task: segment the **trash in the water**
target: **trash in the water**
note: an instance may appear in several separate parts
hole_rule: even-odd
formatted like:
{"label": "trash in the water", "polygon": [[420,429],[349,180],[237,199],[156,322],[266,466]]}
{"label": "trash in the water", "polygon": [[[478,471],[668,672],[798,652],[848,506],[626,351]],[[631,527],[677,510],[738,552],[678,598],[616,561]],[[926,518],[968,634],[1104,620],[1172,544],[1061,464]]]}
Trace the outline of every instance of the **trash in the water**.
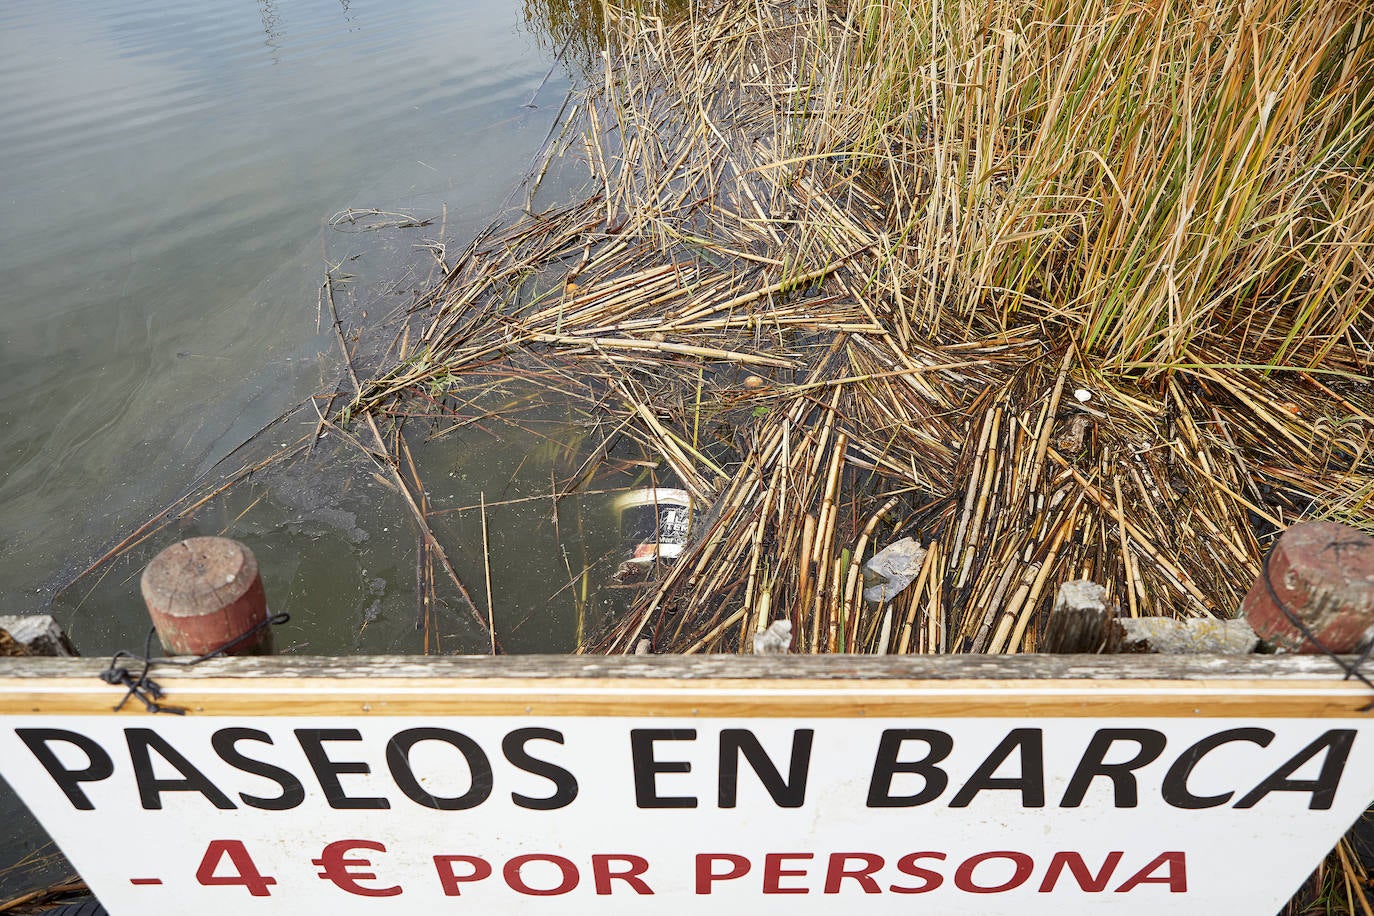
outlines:
{"label": "trash in the water", "polygon": [[615,499],[613,506],[620,517],[622,537],[630,554],[621,568],[647,566],[657,561],[676,559],[684,549],[690,530],[692,506],[691,496],[686,490],[670,488],[646,488],[622,494]]}
{"label": "trash in the water", "polygon": [[1092,400],[1093,395],[1091,391],[1083,388],[1079,388],[1074,391],[1074,397],[1081,403],[1086,403]]}
{"label": "trash in the water", "polygon": [[767,654],[785,654],[789,651],[792,640],[792,625],[790,620],[782,619],[773,622],[765,631],[755,634],[753,638],[754,654],[758,655]]}
{"label": "trash in the water", "polygon": [[891,601],[915,580],[923,564],[927,551],[911,538],[906,537],[887,546],[873,556],[865,563],[862,570],[865,587],[863,593],[864,600],[878,603]]}

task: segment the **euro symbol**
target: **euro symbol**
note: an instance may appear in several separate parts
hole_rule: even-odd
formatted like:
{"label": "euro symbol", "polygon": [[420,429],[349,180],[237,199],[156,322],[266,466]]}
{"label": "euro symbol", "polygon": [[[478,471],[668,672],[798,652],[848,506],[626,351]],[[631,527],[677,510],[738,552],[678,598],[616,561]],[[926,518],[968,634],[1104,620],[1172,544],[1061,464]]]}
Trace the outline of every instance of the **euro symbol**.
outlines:
{"label": "euro symbol", "polygon": [[383,844],[369,840],[349,839],[332,842],[324,848],[320,858],[312,860],[312,864],[319,866],[322,870],[319,874],[320,878],[333,881],[339,888],[355,895],[374,897],[386,897],[401,894],[403,889],[399,886],[379,888],[361,886],[358,881],[376,880],[376,874],[370,871],[353,871],[354,868],[372,868],[371,859],[360,857],[346,857],[353,849],[362,849],[385,853],[386,848]]}

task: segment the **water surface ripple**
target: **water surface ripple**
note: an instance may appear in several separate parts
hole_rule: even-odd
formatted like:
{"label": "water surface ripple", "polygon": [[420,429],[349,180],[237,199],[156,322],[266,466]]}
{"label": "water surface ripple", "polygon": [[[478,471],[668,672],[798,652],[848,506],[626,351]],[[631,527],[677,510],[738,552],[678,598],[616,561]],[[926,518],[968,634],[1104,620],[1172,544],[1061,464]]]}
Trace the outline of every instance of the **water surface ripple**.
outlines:
{"label": "water surface ripple", "polygon": [[0,596],[7,614],[42,610],[52,589],[184,488],[198,473],[258,426],[323,384],[330,339],[316,336],[314,289],[324,273],[321,227],[330,214],[350,205],[436,210],[447,202],[451,229],[484,221],[514,184],[543,138],[565,84],[555,79],[536,110],[522,107],[551,64],[525,30],[513,0],[236,0],[180,3],[163,0],[9,0],[0,7],[0,555]]}

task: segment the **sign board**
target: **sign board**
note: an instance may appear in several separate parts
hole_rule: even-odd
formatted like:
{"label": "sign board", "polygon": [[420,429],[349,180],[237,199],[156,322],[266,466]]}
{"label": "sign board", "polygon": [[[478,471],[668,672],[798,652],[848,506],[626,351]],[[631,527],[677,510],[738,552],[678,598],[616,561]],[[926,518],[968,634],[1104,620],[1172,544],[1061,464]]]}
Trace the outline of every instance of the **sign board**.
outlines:
{"label": "sign board", "polygon": [[1051,676],[952,679],[948,664],[934,678],[884,663],[888,676],[807,676],[807,662],[776,679],[742,667],[732,676],[657,677],[644,663],[545,658],[553,677],[455,675],[387,676],[384,661],[335,662],[332,673],[315,677],[297,660],[229,660],[162,679],[166,702],[187,707],[184,716],[109,711],[119,693],[91,676],[0,676],[0,769],[114,916],[153,913],[245,914],[469,912],[487,914],[642,914],[647,906],[670,912],[830,914],[835,912],[975,914],[1156,913],[1276,912],[1374,798],[1374,716],[1359,712],[1370,698],[1357,685],[1329,675],[1148,681]]}

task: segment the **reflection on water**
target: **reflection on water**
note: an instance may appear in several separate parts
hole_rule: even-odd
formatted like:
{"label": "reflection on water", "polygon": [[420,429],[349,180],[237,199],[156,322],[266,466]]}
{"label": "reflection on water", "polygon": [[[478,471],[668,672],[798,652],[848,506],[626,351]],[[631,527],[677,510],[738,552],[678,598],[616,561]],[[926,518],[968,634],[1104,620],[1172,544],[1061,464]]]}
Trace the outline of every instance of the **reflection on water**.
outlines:
{"label": "reflection on water", "polygon": [[[0,7],[0,385],[0,598],[9,614],[43,610],[55,590],[291,405],[334,385],[339,371],[333,337],[317,329],[316,294],[327,264],[349,263],[354,274],[396,277],[396,255],[320,230],[330,215],[351,206],[414,212],[437,220],[406,246],[443,235],[461,245],[499,209],[542,143],[568,84],[557,70],[532,108],[523,107],[540,85],[553,58],[530,38],[515,0],[246,0],[194,3],[148,0],[7,0]],[[294,638],[307,651],[399,651],[402,612],[414,640],[413,527],[385,503],[385,489],[361,469],[350,490],[329,490],[305,467],[268,497],[265,484],[236,491],[233,499],[260,499],[254,511],[226,502],[222,514],[187,524],[242,524],[299,622]],[[136,571],[127,564],[64,594],[55,612],[76,631],[78,646],[93,655],[142,643]],[[44,840],[5,791],[0,814],[12,828],[0,836],[0,898],[54,875],[61,865],[3,872]],[[359,295],[352,316],[385,314],[394,304]],[[331,612],[347,625],[306,632]],[[459,640],[457,615],[445,634]],[[276,547],[291,538],[296,557]]]}
{"label": "reflection on water", "polygon": [[561,57],[582,74],[594,74],[602,59],[601,55],[606,43],[606,25],[608,16],[625,15],[642,15],[660,17],[669,21],[690,14],[691,0],[630,0],[616,4],[609,4],[603,0],[522,0],[524,17],[528,27],[544,49]]}
{"label": "reflection on water", "polygon": [[[0,10],[0,365],[0,596],[12,611],[40,610],[57,585],[186,488],[194,477],[289,405],[334,382],[332,339],[316,333],[315,292],[325,265],[320,228],[329,215],[351,204],[417,210],[434,217],[448,204],[447,235],[460,239],[496,212],[544,138],[557,105],[522,108],[551,65],[521,26],[521,10],[510,0],[454,4],[437,0],[287,0],[184,4],[155,0],[10,0]],[[546,99],[561,98],[567,83],[556,77],[543,90]]]}

